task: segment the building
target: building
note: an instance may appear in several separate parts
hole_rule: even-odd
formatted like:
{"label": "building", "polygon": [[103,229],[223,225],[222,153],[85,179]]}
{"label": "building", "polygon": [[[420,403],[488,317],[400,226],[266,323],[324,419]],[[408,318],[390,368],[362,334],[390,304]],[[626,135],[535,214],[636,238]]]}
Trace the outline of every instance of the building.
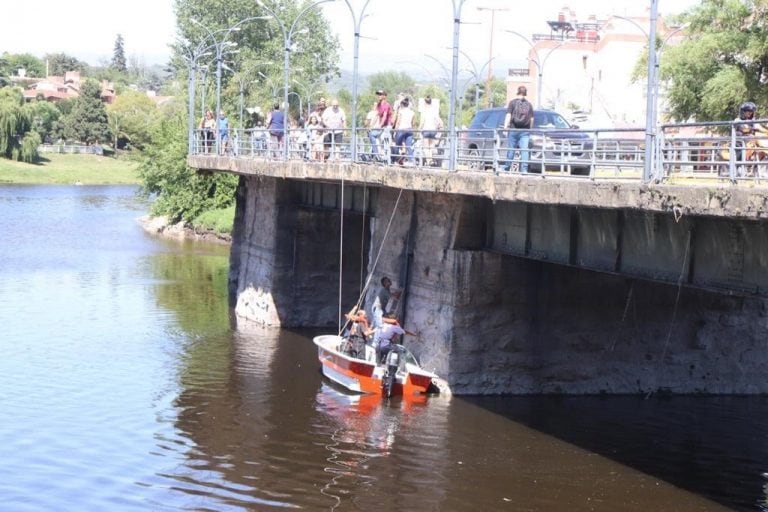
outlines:
{"label": "building", "polygon": [[[44,79],[35,81],[24,90],[23,94],[26,101],[32,101],[41,96],[47,101],[51,102],[55,102],[78,97],[81,84],[81,77],[79,71],[67,71],[64,76],[48,76]],[[102,80],[101,85],[101,99],[103,103],[111,104],[116,96],[113,84],[106,80]]]}
{"label": "building", "polygon": [[[549,33],[534,33],[529,40],[528,35],[518,34],[529,41],[528,68],[510,69],[507,79],[507,98],[513,98],[519,84],[528,87],[528,97],[532,103],[557,110],[565,114],[575,111],[588,113],[592,127],[608,127],[641,126],[645,124],[646,90],[645,68],[639,78],[633,81],[638,64],[647,51],[649,17],[648,13],[636,17],[610,16],[601,20],[592,14],[581,22],[575,12],[565,7],[555,19],[547,22]],[[666,26],[660,14],[657,20],[657,34],[662,41],[671,44],[683,37],[680,28]],[[663,119],[664,104],[662,96],[659,102],[660,119]],[[540,89],[541,101],[537,98]]]}

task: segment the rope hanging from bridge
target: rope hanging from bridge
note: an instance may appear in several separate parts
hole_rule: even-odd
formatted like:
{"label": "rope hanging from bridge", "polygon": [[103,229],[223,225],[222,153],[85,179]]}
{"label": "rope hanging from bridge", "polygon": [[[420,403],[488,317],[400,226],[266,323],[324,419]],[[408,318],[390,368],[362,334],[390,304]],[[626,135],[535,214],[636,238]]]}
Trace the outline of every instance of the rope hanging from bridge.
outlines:
{"label": "rope hanging from bridge", "polygon": [[[381,255],[385,242],[387,238],[404,189],[400,188],[397,199],[391,213],[373,264],[363,287],[355,304],[355,309],[358,309],[361,305],[374,273]],[[340,245],[340,267],[339,290],[339,335],[343,332],[343,327],[341,320],[342,315],[341,310],[342,293],[341,278],[341,263],[342,261],[341,252],[343,252],[343,245]],[[342,178],[342,200],[343,198],[343,180]],[[343,202],[342,204],[342,219],[343,217]],[[343,233],[341,238],[343,239]]]}

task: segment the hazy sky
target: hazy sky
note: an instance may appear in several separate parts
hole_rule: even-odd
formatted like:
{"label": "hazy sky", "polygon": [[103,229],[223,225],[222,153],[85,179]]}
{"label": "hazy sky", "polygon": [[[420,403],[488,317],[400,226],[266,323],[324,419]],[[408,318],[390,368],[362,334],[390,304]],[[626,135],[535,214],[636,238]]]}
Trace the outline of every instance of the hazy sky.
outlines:
{"label": "hazy sky", "polygon": [[[109,0],[37,0],[31,4],[16,0],[4,2],[0,34],[0,52],[29,52],[39,56],[49,52],[64,52],[94,64],[110,60],[116,36],[122,34],[127,55],[140,57],[147,65],[167,61],[168,45],[175,36],[175,20],[171,0],[133,0],[129,2]],[[416,73],[430,72],[439,78],[446,73],[428,54],[449,67],[453,32],[453,0],[370,0],[362,26],[360,49],[360,69],[364,72],[397,68]],[[547,20],[556,19],[558,11],[566,5],[571,7],[582,20],[590,14],[643,15],[651,1],[632,0],[465,0],[461,14],[461,48],[479,70],[489,60],[491,39],[491,13],[477,7],[508,9],[496,12],[495,18],[492,66],[499,71],[511,65],[525,64],[519,60],[527,54],[527,43],[504,30],[513,30],[528,35],[548,32]],[[336,0],[323,7],[342,45],[341,68],[352,69],[353,26],[352,17],[344,0]],[[678,13],[695,4],[698,0],[659,0],[659,11],[664,14]],[[358,13],[365,0],[348,0]],[[473,67],[468,59],[462,57],[461,67]]]}

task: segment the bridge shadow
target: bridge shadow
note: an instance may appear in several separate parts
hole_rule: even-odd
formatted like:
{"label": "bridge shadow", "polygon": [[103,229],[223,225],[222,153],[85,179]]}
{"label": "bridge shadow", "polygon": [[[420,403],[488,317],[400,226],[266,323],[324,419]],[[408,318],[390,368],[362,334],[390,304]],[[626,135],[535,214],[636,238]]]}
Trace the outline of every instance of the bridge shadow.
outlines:
{"label": "bridge shadow", "polygon": [[763,475],[768,467],[768,396],[653,396],[647,399],[641,396],[538,396],[455,397],[495,414],[652,476],[735,510],[768,510],[766,495],[768,480]]}

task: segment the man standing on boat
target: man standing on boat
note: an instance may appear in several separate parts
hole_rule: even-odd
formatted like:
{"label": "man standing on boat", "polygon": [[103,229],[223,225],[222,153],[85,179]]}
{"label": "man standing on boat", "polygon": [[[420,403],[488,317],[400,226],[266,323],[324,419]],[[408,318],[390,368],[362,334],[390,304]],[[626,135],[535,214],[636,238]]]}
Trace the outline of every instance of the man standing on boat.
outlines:
{"label": "man standing on boat", "polygon": [[393,313],[397,311],[397,303],[401,296],[401,290],[392,290],[392,280],[387,276],[381,277],[381,287],[377,293],[372,306],[373,320],[373,328],[381,327],[384,314],[389,313]]}

